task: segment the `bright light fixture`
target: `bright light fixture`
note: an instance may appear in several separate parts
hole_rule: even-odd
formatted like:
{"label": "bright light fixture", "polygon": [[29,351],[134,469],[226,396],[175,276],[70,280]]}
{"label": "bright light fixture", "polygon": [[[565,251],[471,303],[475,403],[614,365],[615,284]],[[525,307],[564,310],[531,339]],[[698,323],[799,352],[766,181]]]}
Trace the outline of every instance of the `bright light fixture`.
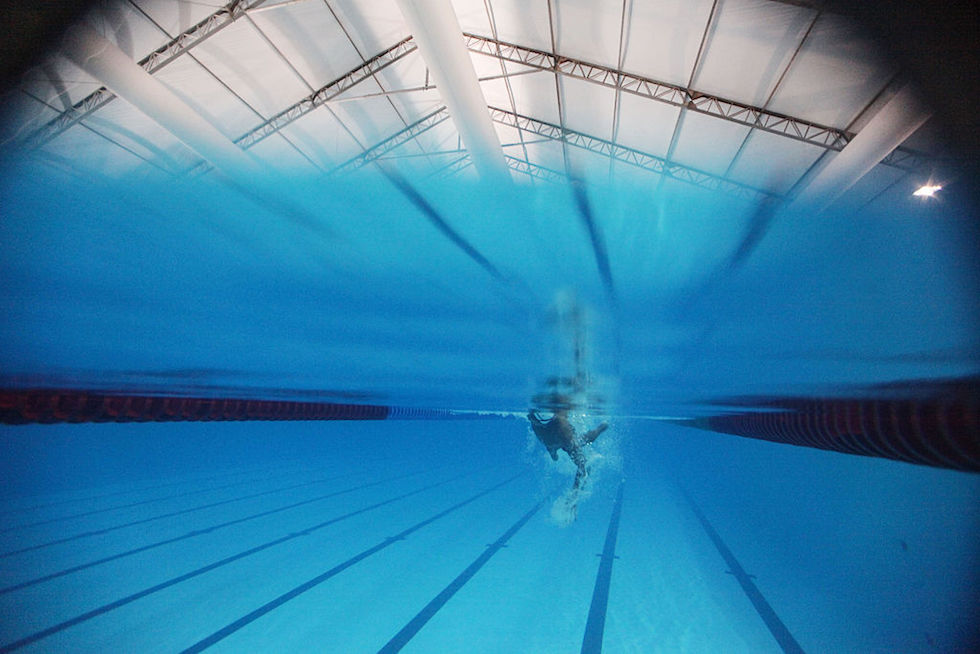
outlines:
{"label": "bright light fixture", "polygon": [[934,197],[937,191],[941,190],[943,186],[937,185],[923,185],[913,192],[913,196],[924,197]]}

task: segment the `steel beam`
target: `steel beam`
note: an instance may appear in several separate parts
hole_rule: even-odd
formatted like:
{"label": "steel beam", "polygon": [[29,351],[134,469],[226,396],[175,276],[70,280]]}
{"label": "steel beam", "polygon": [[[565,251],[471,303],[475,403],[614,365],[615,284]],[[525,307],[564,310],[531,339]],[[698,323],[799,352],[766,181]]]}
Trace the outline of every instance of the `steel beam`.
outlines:
{"label": "steel beam", "polygon": [[656,156],[573,130],[498,108],[490,107],[491,117],[494,121],[569,144],[592,152],[611,157],[621,162],[700,187],[724,192],[756,202],[782,199],[778,195],[672,162]]}
{"label": "steel beam", "polygon": [[534,179],[542,179],[556,183],[568,183],[568,177],[564,174],[547,167],[541,166],[519,158],[505,154],[506,162],[511,169],[522,173]]}
{"label": "steel beam", "polygon": [[472,51],[500,58],[504,60],[586,81],[704,114],[720,118],[837,151],[842,150],[853,136],[845,131],[772,112],[756,107],[667,83],[628,73],[609,67],[464,32],[467,47]]}
{"label": "steel beam", "polygon": [[[305,115],[329,102],[379,71],[396,62],[415,51],[416,47],[410,36],[371,58],[361,65],[319,89],[235,139],[234,143],[243,149],[248,149]],[[203,174],[211,167],[206,161],[201,161],[184,173],[191,176]]]}
{"label": "steel beam", "polygon": [[[137,62],[144,71],[151,74],[165,66],[245,15],[249,9],[256,8],[268,0],[234,0],[217,11],[178,35]],[[115,94],[104,86],[100,88],[76,103],[67,110],[24,138],[23,142],[33,148],[40,147],[115,98]]]}
{"label": "steel beam", "polygon": [[398,132],[369,148],[363,152],[333,169],[330,174],[340,173],[357,169],[378,159],[388,152],[445,121],[450,117],[447,108],[443,106],[407,126]]}
{"label": "steel beam", "polygon": [[296,120],[328,102],[376,73],[417,50],[416,44],[412,41],[412,37],[407,37],[395,45],[367,60],[364,64],[310,94],[235,140],[236,144],[246,149],[278,131]]}

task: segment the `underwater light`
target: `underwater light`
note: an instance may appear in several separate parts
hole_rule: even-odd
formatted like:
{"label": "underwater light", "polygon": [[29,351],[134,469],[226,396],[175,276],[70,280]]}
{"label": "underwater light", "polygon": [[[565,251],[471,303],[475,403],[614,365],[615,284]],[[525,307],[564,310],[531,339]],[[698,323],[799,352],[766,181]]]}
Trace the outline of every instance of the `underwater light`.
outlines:
{"label": "underwater light", "polygon": [[912,192],[914,196],[923,197],[934,197],[937,191],[941,190],[943,186],[937,185],[927,185],[920,186],[916,191]]}

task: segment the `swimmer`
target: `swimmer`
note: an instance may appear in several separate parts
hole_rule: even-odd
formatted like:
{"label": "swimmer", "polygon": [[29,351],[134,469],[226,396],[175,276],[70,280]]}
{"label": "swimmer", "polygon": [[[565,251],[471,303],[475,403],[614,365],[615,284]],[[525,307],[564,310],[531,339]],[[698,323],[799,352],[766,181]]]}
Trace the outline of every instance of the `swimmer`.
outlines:
{"label": "swimmer", "polygon": [[577,471],[573,486],[574,491],[580,490],[588,474],[583,446],[590,444],[604,431],[608,428],[608,424],[604,422],[594,429],[587,432],[579,439],[576,435],[575,430],[568,420],[567,409],[557,408],[550,419],[542,420],[535,410],[531,410],[527,417],[537,438],[547,449],[553,461],[558,461],[558,450],[564,450],[577,467]]}

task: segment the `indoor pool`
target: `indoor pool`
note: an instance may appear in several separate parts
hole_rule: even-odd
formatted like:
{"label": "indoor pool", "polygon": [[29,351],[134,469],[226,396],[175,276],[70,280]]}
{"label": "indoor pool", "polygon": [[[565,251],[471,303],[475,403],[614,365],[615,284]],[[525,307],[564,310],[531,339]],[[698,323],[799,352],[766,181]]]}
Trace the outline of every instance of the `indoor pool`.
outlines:
{"label": "indoor pool", "polygon": [[8,83],[0,148],[0,651],[33,652],[812,652],[980,652],[980,241],[969,155],[939,146],[939,117],[899,66],[823,3],[742,0],[513,3],[505,0],[298,0],[211,2],[131,0],[85,6]]}

